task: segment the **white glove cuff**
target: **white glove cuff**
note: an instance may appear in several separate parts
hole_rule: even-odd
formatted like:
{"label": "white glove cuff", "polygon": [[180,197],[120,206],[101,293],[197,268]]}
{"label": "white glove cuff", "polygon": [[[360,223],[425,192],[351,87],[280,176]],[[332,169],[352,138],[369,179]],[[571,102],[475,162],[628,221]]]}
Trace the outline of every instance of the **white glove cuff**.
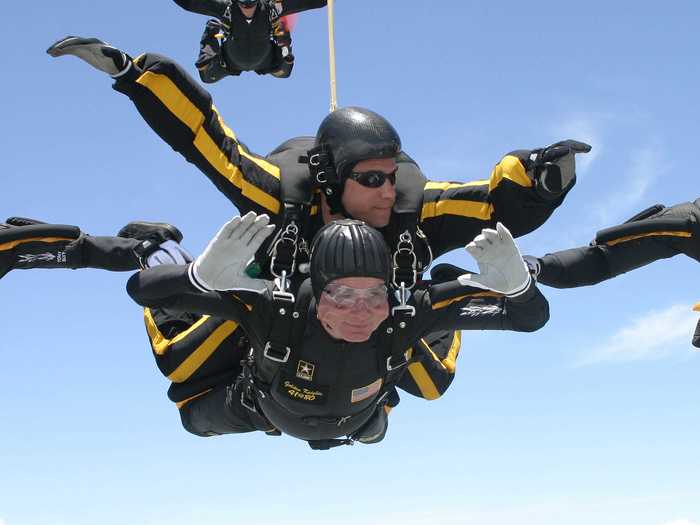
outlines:
{"label": "white glove cuff", "polygon": [[189,279],[192,285],[199,290],[203,292],[209,292],[214,290],[210,287],[198,276],[196,267],[197,265],[197,260],[189,265],[188,269],[188,273]]}
{"label": "white glove cuff", "polygon": [[506,294],[506,297],[510,298],[514,298],[524,294],[529,289],[532,282],[532,277],[528,271],[526,280],[521,286],[514,290]]}

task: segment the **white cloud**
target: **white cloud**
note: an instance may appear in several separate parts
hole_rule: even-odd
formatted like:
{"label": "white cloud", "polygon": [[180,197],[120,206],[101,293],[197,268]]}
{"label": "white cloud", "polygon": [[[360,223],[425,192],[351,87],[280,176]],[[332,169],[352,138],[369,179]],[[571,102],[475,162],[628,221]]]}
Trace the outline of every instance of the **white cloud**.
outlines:
{"label": "white cloud", "polygon": [[626,326],[608,338],[606,342],[594,348],[585,354],[578,360],[577,365],[587,365],[605,362],[626,362],[658,359],[669,356],[674,349],[682,348],[690,353],[691,340],[698,318],[698,314],[692,311],[692,305],[681,304],[672,306],[664,310],[651,312],[635,320],[628,322]]}
{"label": "white cloud", "polygon": [[679,519],[664,523],[663,525],[698,525],[698,523],[693,521],[691,521],[685,518],[680,518],[682,519]]}
{"label": "white cloud", "polygon": [[611,192],[607,196],[596,209],[596,219],[599,224],[604,225],[617,221],[621,210],[635,210],[645,198],[647,191],[656,179],[663,176],[667,170],[666,164],[663,160],[661,148],[653,145],[648,145],[644,147],[634,148],[632,156],[628,163],[628,171],[617,176],[619,183],[612,186],[620,190]]}

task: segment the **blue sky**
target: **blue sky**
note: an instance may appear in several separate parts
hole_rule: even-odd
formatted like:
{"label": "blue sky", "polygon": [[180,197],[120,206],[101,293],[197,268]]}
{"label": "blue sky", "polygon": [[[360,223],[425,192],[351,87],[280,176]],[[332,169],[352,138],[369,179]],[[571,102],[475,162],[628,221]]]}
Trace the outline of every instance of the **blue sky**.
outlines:
{"label": "blue sky", "polygon": [[[391,417],[389,435],[382,444],[319,453],[292,439],[245,436],[202,439],[186,434],[165,394],[167,383],[152,362],[139,310],[123,292],[127,275],[94,270],[13,272],[3,279],[0,393],[4,401],[0,426],[0,525],[6,525],[243,523],[523,524],[699,525],[700,521],[699,361],[689,342],[696,318],[689,307],[700,298],[697,263],[678,256],[594,287],[575,290],[544,289],[553,310],[550,323],[536,334],[466,333],[454,385],[442,399],[429,403],[406,396]],[[399,130],[405,147],[432,179],[464,181],[485,178],[503,153],[571,138],[589,141],[595,149],[579,163],[579,182],[563,206],[543,227],[519,241],[523,252],[537,254],[588,243],[597,229],[620,222],[653,203],[673,204],[697,198],[698,70],[697,2],[679,0],[666,6],[628,2],[457,2],[337,0],[338,93],[341,105],[363,105],[386,115]],[[192,71],[204,17],[186,13],[168,0],[106,2],[78,1],[6,5],[0,23],[3,184],[0,212],[78,225],[91,234],[112,234],[132,219],[172,221],[184,230],[186,246],[195,254],[235,211],[208,181],[155,137],[123,96],[111,90],[108,79],[72,57],[52,60],[43,52],[53,41],[67,34],[98,36],[134,54],[147,50],[170,55]],[[301,15],[294,36],[297,61],[292,79],[282,80],[246,75],[210,86],[221,115],[253,151],[265,153],[290,136],[312,134],[329,107],[325,10]],[[459,253],[449,260],[474,267],[467,255]]]}

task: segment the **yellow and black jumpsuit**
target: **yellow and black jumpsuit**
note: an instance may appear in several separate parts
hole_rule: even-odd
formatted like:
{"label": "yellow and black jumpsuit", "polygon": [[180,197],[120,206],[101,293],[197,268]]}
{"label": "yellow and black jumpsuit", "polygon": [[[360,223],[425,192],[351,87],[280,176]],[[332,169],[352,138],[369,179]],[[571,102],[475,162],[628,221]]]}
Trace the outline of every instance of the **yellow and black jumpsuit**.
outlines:
{"label": "yellow and black jumpsuit", "polygon": [[[115,81],[114,88],[130,98],[143,118],[160,137],[209,178],[242,214],[251,211],[270,215],[272,222],[279,225],[281,220],[280,187],[280,167],[249,150],[226,124],[214,106],[210,95],[179,66],[167,57],[147,53],[135,59],[133,70]],[[499,220],[517,237],[538,228],[563,201],[566,193],[544,198],[527,168],[529,152],[520,151],[505,156],[495,167],[488,178],[465,183],[429,181],[425,184],[419,226],[426,235],[435,257],[465,245],[486,227],[494,227]],[[171,400],[181,403],[205,389],[213,377],[236,368],[247,343],[236,321],[207,316],[186,315],[169,323],[168,316],[157,309],[146,309],[147,327],[158,367],[174,383],[169,392]],[[417,363],[403,379],[400,388],[428,399],[436,399],[446,390],[453,378],[460,343],[458,332],[444,341],[426,341],[430,358]],[[311,211],[312,233],[322,226],[319,194]]]}
{"label": "yellow and black jumpsuit", "polygon": [[[458,281],[417,285],[412,301],[416,315],[399,324],[389,317],[375,330],[367,341],[357,343],[335,340],[325,330],[316,317],[316,302],[308,279],[301,287],[291,308],[299,326],[282,334],[284,344],[290,348],[284,361],[275,363],[266,353],[275,321],[276,309],[272,295],[273,285],[268,280],[268,288],[260,293],[245,291],[219,292],[201,292],[190,282],[187,265],[165,265],[139,272],[128,281],[127,289],[132,298],[143,306],[164,306],[174,309],[216,315],[242,324],[250,335],[252,351],[250,367],[240,380],[230,378],[215,385],[192,400],[181,411],[183,425],[191,432],[202,436],[255,431],[279,431],[311,442],[336,439],[345,436],[357,436],[361,442],[365,425],[380,414],[383,419],[383,435],[386,430],[385,396],[391,387],[393,369],[388,364],[396,349],[402,355],[409,346],[415,351],[408,359],[432,359],[429,351],[418,341],[427,334],[439,330],[510,330],[530,333],[543,326],[549,318],[548,304],[533,281],[527,291],[513,299],[461,285]],[[394,297],[390,294],[391,306],[396,306]]]}
{"label": "yellow and black jumpsuit", "polygon": [[201,39],[199,56],[195,64],[203,82],[213,83],[228,75],[238,75],[243,71],[254,71],[260,74],[270,74],[279,78],[286,78],[291,75],[294,59],[291,49],[291,35],[284,22],[283,17],[303,11],[324,7],[328,0],[264,0],[259,2],[252,18],[246,18],[238,7],[236,1],[226,0],[174,0],[179,5],[186,10],[215,18],[208,21]]}
{"label": "yellow and black jumpsuit", "polygon": [[692,202],[683,203],[669,207],[657,205],[641,212],[622,224],[598,232],[596,239],[588,246],[570,249],[552,253],[538,259],[539,267],[538,282],[557,288],[569,288],[592,285],[644,266],[660,259],[665,259],[683,253],[700,262],[700,198]]}

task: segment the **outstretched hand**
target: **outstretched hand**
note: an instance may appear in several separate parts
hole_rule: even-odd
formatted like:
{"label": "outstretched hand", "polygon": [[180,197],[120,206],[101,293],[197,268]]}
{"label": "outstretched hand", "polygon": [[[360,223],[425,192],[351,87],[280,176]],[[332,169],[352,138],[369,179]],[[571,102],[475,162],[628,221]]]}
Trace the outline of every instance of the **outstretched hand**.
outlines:
{"label": "outstretched hand", "polygon": [[258,215],[252,211],[241,217],[235,217],[224,225],[210,242],[202,254],[196,259],[191,268],[191,273],[196,284],[206,289],[219,291],[232,290],[247,290],[260,291],[265,288],[264,280],[249,278],[245,273],[246,266],[265,240],[275,229],[275,225],[269,225],[269,217],[265,215]]}
{"label": "outstretched hand", "polygon": [[535,176],[546,192],[552,195],[556,196],[569,189],[575,181],[576,174],[575,165],[575,155],[590,152],[592,148],[589,144],[574,140],[565,140],[553,144],[536,152],[533,160],[535,172]]}
{"label": "outstretched hand", "polygon": [[470,243],[466,246],[466,250],[473,256],[479,267],[479,274],[465,274],[457,278],[462,285],[476,287],[491,290],[512,297],[519,295],[527,290],[531,281],[531,276],[515,242],[509,230],[499,222],[495,229],[485,229]]}

